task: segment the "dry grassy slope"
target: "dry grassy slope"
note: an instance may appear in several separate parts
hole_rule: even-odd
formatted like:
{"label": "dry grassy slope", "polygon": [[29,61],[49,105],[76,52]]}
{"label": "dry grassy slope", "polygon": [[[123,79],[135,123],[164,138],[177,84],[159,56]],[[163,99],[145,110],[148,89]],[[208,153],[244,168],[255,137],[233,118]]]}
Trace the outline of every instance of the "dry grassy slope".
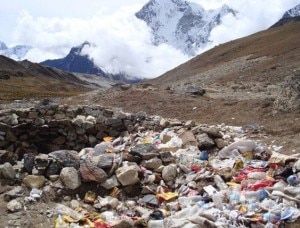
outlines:
{"label": "dry grassy slope", "polygon": [[[31,63],[27,61],[23,62],[23,65],[15,61],[0,55],[0,73],[10,75],[10,79],[6,80],[4,79],[0,79],[0,103],[6,103],[10,102],[14,100],[28,98],[37,98],[69,96],[77,95],[88,90],[84,85],[86,84],[71,74],[66,73],[43,67],[38,64]],[[21,72],[22,76],[19,75]],[[19,76],[17,76],[18,72]]]}
{"label": "dry grassy slope", "polygon": [[[247,37],[232,41],[218,46],[204,53],[181,65],[157,78],[149,81],[153,84],[164,87],[171,86],[175,87],[181,85],[189,83],[203,85],[201,84],[224,83],[236,80],[240,81],[242,80],[254,82],[258,80],[262,82],[271,83],[281,82],[285,76],[289,74],[292,69],[299,68],[300,50],[300,22],[297,22],[266,30]],[[244,60],[240,63],[245,66],[242,70],[240,68],[232,69],[228,72],[220,71],[205,79],[205,72],[217,67],[226,66],[227,68],[231,66],[235,68],[234,63],[242,58]],[[247,61],[252,65],[247,68]],[[260,57],[264,58],[260,62]],[[193,78],[193,82],[188,80]],[[204,75],[204,79],[200,78]],[[274,72],[276,68],[276,75]],[[256,59],[259,61],[254,61]]]}

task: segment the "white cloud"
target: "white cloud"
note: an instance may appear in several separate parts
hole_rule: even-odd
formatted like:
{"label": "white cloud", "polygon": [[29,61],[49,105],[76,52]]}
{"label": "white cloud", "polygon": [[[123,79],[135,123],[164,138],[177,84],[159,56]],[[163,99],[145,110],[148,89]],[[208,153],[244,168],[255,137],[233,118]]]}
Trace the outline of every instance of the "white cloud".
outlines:
{"label": "white cloud", "polygon": [[[291,8],[300,3],[300,0],[263,0],[265,1],[257,0],[246,1],[236,0],[220,0],[216,2],[225,3],[238,12],[237,16],[228,15],[223,18],[221,25],[213,29],[210,36],[212,43],[203,49],[198,52],[201,53],[219,44],[235,39],[247,36],[254,33],[268,28],[280,19],[285,11]],[[215,5],[211,4],[211,1],[205,0],[194,0],[210,7],[215,7]]]}
{"label": "white cloud", "polygon": [[[134,15],[148,0],[100,0],[66,0],[62,1],[56,0],[50,1],[30,0],[26,1],[20,0],[4,0],[8,12],[14,9],[10,2],[18,3],[15,8],[23,11],[19,16],[14,29],[12,42],[18,44],[26,44],[35,47],[27,55],[27,59],[38,62],[47,59],[63,57],[68,53],[71,47],[79,45],[85,41],[89,41],[96,45],[92,48],[87,48],[83,50],[94,59],[95,63],[107,71],[114,73],[121,72],[136,76],[149,77],[157,76],[170,69],[188,60],[187,56],[167,45],[163,45],[156,47],[151,44],[151,32],[144,22],[137,19]],[[230,15],[225,17],[222,25],[214,29],[210,37],[212,43],[200,52],[224,42],[251,34],[267,28],[279,19],[285,11],[300,2],[300,0],[225,0],[190,0],[201,4],[207,9],[216,8],[225,3],[240,13],[236,18]]]}
{"label": "white cloud", "polygon": [[20,43],[25,43],[37,48],[32,49],[26,56],[29,60],[37,62],[43,61],[47,58],[56,58],[65,56],[71,47],[79,45],[85,41],[89,41],[94,45],[89,48],[85,48],[84,53],[88,54],[94,61],[99,66],[106,71],[112,73],[116,73],[123,72],[131,76],[146,77],[155,77],[176,66],[183,62],[189,58],[173,47],[167,45],[153,46],[151,42],[152,38],[151,32],[146,23],[136,18],[133,14],[141,8],[132,7],[122,7],[115,12],[110,14],[101,12],[91,17],[85,18],[34,17],[27,12],[23,12],[19,19],[17,28],[14,35],[15,39]]}

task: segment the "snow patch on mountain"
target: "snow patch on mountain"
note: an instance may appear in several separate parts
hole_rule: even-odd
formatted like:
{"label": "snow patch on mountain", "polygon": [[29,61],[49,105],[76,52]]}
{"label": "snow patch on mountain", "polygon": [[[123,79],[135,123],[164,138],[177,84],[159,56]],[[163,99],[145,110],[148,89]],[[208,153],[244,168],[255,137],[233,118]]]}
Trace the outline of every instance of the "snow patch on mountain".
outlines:
{"label": "snow patch on mountain", "polygon": [[0,41],[0,55],[4,55],[4,56],[8,57],[17,61],[23,60],[28,52],[31,48],[30,46],[24,45],[17,45],[12,47],[8,47],[4,42]]}
{"label": "snow patch on mountain", "polygon": [[283,18],[287,18],[292,17],[300,16],[300,4],[297,5],[284,13]]}
{"label": "snow patch on mountain", "polygon": [[221,23],[222,18],[226,15],[231,13],[235,16],[235,12],[226,5],[224,5],[220,8],[215,10],[209,10],[207,11],[198,4],[180,0],[151,0],[138,12],[136,13],[136,17],[145,21],[152,30],[154,39],[153,40],[153,44],[158,45],[165,43],[170,45],[180,50],[185,54],[192,56],[197,54],[198,49],[205,47],[209,40],[210,33],[213,28]]}

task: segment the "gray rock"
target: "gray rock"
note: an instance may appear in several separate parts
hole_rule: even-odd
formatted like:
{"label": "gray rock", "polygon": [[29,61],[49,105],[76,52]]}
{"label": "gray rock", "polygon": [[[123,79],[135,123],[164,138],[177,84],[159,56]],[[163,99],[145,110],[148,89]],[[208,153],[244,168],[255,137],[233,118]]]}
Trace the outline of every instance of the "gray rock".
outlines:
{"label": "gray rock", "polygon": [[134,226],[134,222],[132,220],[126,219],[122,219],[122,220],[115,222],[113,225],[114,228],[133,228]]}
{"label": "gray rock", "polygon": [[2,118],[2,122],[4,122],[6,124],[13,126],[17,125],[19,122],[18,120],[19,116],[14,113],[8,116],[4,116],[6,117]]}
{"label": "gray rock", "polygon": [[103,183],[107,178],[107,174],[100,168],[95,164],[88,160],[84,160],[86,161],[81,161],[80,165],[80,169],[79,169],[81,177],[84,182],[92,182]]}
{"label": "gray rock", "polygon": [[24,154],[23,159],[24,157],[24,168],[28,173],[32,173],[33,167],[34,169],[34,164],[35,156],[32,154]]}
{"label": "gray rock", "polygon": [[14,153],[10,151],[4,150],[0,150],[0,164],[5,164],[3,163],[9,162],[11,164],[16,164],[17,159],[17,155]]}
{"label": "gray rock", "polygon": [[56,113],[54,116],[55,119],[57,120],[61,120],[65,118],[67,116],[63,113]]}
{"label": "gray rock", "polygon": [[176,158],[173,156],[171,152],[167,151],[164,151],[160,152],[160,157],[164,164],[168,164],[176,162]]}
{"label": "gray rock", "polygon": [[118,181],[116,176],[114,175],[113,175],[100,185],[103,187],[108,190],[115,188],[113,187],[118,187],[120,185]]}
{"label": "gray rock", "polygon": [[183,132],[179,135],[177,136],[182,140],[182,144],[184,147],[193,146],[197,146],[198,144],[196,139],[192,131],[185,131]]}
{"label": "gray rock", "polygon": [[6,135],[6,139],[5,137],[6,141],[12,142],[16,142],[17,140],[17,138],[15,134],[11,131],[7,131]]}
{"label": "gray rock", "polygon": [[161,118],[160,121],[159,126],[163,127],[164,128],[168,127],[169,123],[169,121],[165,120],[167,119]]}
{"label": "gray rock", "polygon": [[1,174],[4,179],[14,180],[15,176],[16,178],[16,173],[13,167],[10,163],[7,162],[2,165],[0,167]]}
{"label": "gray rock", "polygon": [[117,118],[108,118],[107,120],[106,118],[105,125],[108,126],[122,125],[122,120]]}
{"label": "gray rock", "polygon": [[46,180],[44,176],[30,175],[26,176],[23,180],[24,185],[32,189],[33,188],[35,188],[39,189],[43,187],[45,183]]}
{"label": "gray rock", "polygon": [[83,123],[83,121],[87,118],[85,116],[79,115],[77,117],[72,120],[72,124],[78,127],[81,127]]}
{"label": "gray rock", "polygon": [[184,127],[189,128],[191,128],[195,126],[195,121],[191,120],[190,120],[186,121],[186,123],[184,125]]}
{"label": "gray rock", "polygon": [[158,150],[155,145],[148,143],[144,144],[139,144],[133,147],[129,153],[134,156],[137,156],[144,160],[148,160],[157,156],[159,156],[159,154]]}
{"label": "gray rock", "polygon": [[63,168],[60,174],[60,179],[64,185],[68,188],[73,190],[77,188],[81,185],[81,180],[78,171],[73,167],[67,167]]}
{"label": "gray rock", "polygon": [[89,143],[93,144],[97,142],[98,140],[95,136],[91,135],[89,135],[88,138]]}
{"label": "gray rock", "polygon": [[212,139],[205,133],[201,133],[203,134],[199,134],[196,136],[197,142],[198,140],[198,145],[199,149],[207,149],[213,147],[215,144],[213,140],[214,139]]}
{"label": "gray rock", "polygon": [[89,121],[83,121],[82,126],[82,128],[86,130],[90,129],[94,127],[94,123]]}
{"label": "gray rock", "polygon": [[95,156],[95,160],[94,159],[93,157],[93,161],[95,161],[96,161],[97,166],[103,169],[107,169],[112,167],[114,158],[114,154],[110,154],[112,153],[108,154],[103,154],[96,157]]}
{"label": "gray rock", "polygon": [[205,89],[204,89],[200,87],[188,86],[185,90],[184,92],[188,94],[203,96],[206,92]]}
{"label": "gray rock", "polygon": [[15,199],[12,200],[7,204],[7,208],[9,212],[14,212],[12,213],[17,212],[21,210],[22,210],[23,206],[22,203]]}
{"label": "gray rock", "polygon": [[73,167],[77,169],[79,169],[80,165],[80,159],[77,151],[71,150],[59,150],[57,151],[56,151],[49,153],[49,157],[52,158],[57,161],[63,166],[61,167]]}
{"label": "gray rock", "polygon": [[111,146],[112,146],[111,142],[102,142],[98,144],[94,147],[94,152],[93,156],[98,156],[106,153],[106,150]]}
{"label": "gray rock", "polygon": [[144,204],[148,204],[146,205],[153,207],[158,207],[159,203],[155,195],[151,194],[148,194],[146,195],[140,199],[140,203]]}
{"label": "gray rock", "polygon": [[151,158],[153,159],[143,161],[142,165],[147,169],[155,170],[159,168],[162,164],[162,160],[156,157],[155,158]]}
{"label": "gray rock", "polygon": [[45,124],[45,120],[41,118],[38,118],[34,121],[35,125],[40,126]]}
{"label": "gray rock", "polygon": [[165,166],[162,171],[162,176],[163,180],[167,182],[172,180],[176,180],[175,179],[177,175],[177,166],[174,164],[170,164],[172,165]]}
{"label": "gray rock", "polygon": [[124,186],[134,185],[140,181],[138,177],[138,171],[135,166],[125,166],[118,168],[116,171],[116,175],[119,182]]}
{"label": "gray rock", "polygon": [[216,139],[214,139],[214,141],[216,145],[218,148],[219,149],[221,149],[228,145],[228,144],[225,140],[218,138]]}
{"label": "gray rock", "polygon": [[15,187],[9,191],[4,194],[4,199],[7,201],[9,201],[18,197],[21,197],[24,193],[24,189],[20,186],[16,186],[18,187]]}
{"label": "gray rock", "polygon": [[214,127],[200,127],[200,131],[201,131],[208,134],[210,137],[217,138],[222,138],[223,135],[220,132],[220,130]]}

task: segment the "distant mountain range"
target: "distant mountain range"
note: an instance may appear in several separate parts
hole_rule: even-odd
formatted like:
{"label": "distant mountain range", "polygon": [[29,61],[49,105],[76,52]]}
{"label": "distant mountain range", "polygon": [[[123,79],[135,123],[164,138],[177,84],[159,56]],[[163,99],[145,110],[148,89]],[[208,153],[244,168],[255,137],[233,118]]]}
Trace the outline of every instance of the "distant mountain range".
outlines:
{"label": "distant mountain range", "polygon": [[138,12],[136,13],[136,17],[145,21],[152,30],[154,38],[153,43],[157,45],[164,43],[168,44],[180,50],[184,53],[193,56],[196,54],[198,49],[204,47],[209,41],[209,37],[212,29],[220,24],[224,16],[228,14],[235,15],[236,12],[224,4],[221,8],[214,10],[209,10],[207,11],[198,4],[181,0],[151,0]]}
{"label": "distant mountain range", "polygon": [[104,77],[111,80],[116,81],[128,83],[134,83],[138,82],[142,79],[140,78],[131,77],[129,76],[121,73],[117,74],[110,74],[105,72],[99,67],[94,64],[93,60],[89,58],[89,56],[82,54],[82,50],[86,45],[90,46],[91,44],[89,42],[85,42],[77,47],[73,47],[70,51],[66,57],[59,59],[51,60],[47,60],[40,63],[41,64],[45,66],[52,67],[68,72],[72,72],[86,74],[92,74]]}
{"label": "distant mountain range", "polygon": [[17,45],[13,47],[8,47],[4,42],[0,41],[0,55],[3,55],[12,59],[17,60],[23,60],[27,53],[31,48],[30,46],[26,45]]}
{"label": "distant mountain range", "polygon": [[285,12],[280,20],[273,25],[272,24],[271,28],[281,26],[285,24],[297,21],[300,21],[300,4],[299,4]]}
{"label": "distant mountain range", "polygon": [[[211,32],[214,28],[222,23],[223,17],[230,14],[234,16],[237,12],[225,5],[218,9],[214,10],[206,10],[197,4],[182,0],[150,0],[147,4],[143,6],[141,10],[136,13],[136,17],[146,22],[151,29],[153,34],[153,45],[159,45],[165,43],[170,45],[188,55],[193,56],[196,54],[198,49],[203,47],[210,41],[209,38]],[[88,55],[82,54],[83,48],[87,45],[92,45],[88,42],[85,42],[77,47],[73,47],[65,57],[60,59],[48,60],[41,62],[42,65],[56,68],[64,71],[88,74],[93,74],[107,78],[111,80],[115,80],[130,83],[135,83],[142,79],[131,77],[120,72],[119,74],[110,74],[106,72],[98,66],[94,64],[93,60]],[[6,44],[0,41],[0,54],[16,60],[23,60],[27,53],[31,48],[30,46],[20,45],[8,48]],[[300,4],[285,12],[281,20],[273,26],[278,26],[287,23],[292,20],[300,20]]]}

